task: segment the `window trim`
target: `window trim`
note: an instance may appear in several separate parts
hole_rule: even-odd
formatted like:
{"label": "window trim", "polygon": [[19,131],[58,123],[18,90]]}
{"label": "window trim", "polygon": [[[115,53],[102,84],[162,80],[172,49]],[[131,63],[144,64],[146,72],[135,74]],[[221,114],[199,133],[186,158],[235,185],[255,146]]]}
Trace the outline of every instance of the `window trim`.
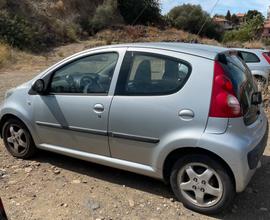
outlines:
{"label": "window trim", "polygon": [[[119,74],[117,82],[115,91],[115,95],[122,96],[164,96],[174,94],[180,91],[184,86],[188,80],[191,74],[192,70],[192,65],[188,62],[184,60],[174,57],[166,55],[151,52],[131,51],[127,51],[124,57]],[[188,67],[188,71],[187,76],[182,84],[173,90],[166,92],[144,93],[134,93],[126,91],[125,87],[131,70],[134,59],[133,57],[137,55],[148,56],[152,56],[152,57],[161,59],[165,59],[173,61],[184,64]]]}
{"label": "window trim", "polygon": [[[52,80],[56,72],[61,69],[68,65],[72,64],[81,59],[88,58],[86,57],[94,56],[102,54],[109,54],[114,53],[118,55],[116,64],[114,68],[113,75],[114,77],[116,67],[119,61],[119,59],[120,55],[118,51],[105,51],[103,52],[99,52],[91,54],[87,54],[76,58],[65,63],[57,67],[48,74],[47,77],[45,75],[44,79],[47,85],[46,91],[46,95],[57,96],[61,95],[62,96],[108,96],[109,92],[110,91],[102,93],[101,92],[97,93],[56,93],[50,92]],[[112,80],[111,80],[109,89],[109,91],[111,86]]]}
{"label": "window trim", "polygon": [[[261,61],[259,57],[254,53],[245,51],[240,51],[241,55],[241,59],[242,58],[244,62],[248,64],[249,63],[260,63]],[[255,62],[246,62],[242,53],[250,54],[256,57],[257,59],[257,61]]]}

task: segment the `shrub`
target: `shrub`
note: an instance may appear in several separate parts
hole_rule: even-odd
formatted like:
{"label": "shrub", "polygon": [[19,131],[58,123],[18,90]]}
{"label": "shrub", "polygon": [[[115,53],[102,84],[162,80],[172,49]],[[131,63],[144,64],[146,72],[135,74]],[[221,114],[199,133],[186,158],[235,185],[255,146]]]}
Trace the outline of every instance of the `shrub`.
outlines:
{"label": "shrub", "polygon": [[8,61],[10,60],[11,56],[11,50],[9,46],[3,43],[0,43],[0,68]]}
{"label": "shrub", "polygon": [[190,32],[194,34],[199,34],[200,36],[204,36],[212,38],[219,40],[221,37],[223,33],[222,32],[222,28],[218,25],[213,22],[209,14],[203,10],[202,9],[200,5],[184,4],[183,5],[175,7],[168,13],[167,18],[167,19],[171,25],[172,26],[176,28],[184,30]]}
{"label": "shrub", "polygon": [[114,25],[121,22],[121,18],[118,13],[117,6],[117,1],[115,0],[106,0],[103,4],[98,6],[95,13],[93,17],[90,21],[90,28],[95,32],[107,27]]}
{"label": "shrub", "polygon": [[150,24],[158,24],[162,22],[162,19],[160,5],[158,0],[118,0],[118,8],[121,15],[124,19],[124,21],[128,24],[134,25],[135,24],[141,24],[145,25]]}
{"label": "shrub", "polygon": [[246,23],[238,30],[229,31],[225,33],[223,40],[225,43],[231,41],[236,41],[245,42],[258,39],[260,38],[263,27],[263,25],[264,21],[262,20],[260,16],[255,16],[254,18],[250,20]]}
{"label": "shrub", "polygon": [[266,38],[261,41],[267,46],[270,46],[270,38]]}
{"label": "shrub", "polygon": [[8,12],[4,11],[0,11],[0,39],[15,47],[19,47],[17,48],[22,49],[28,48],[33,46],[33,41],[35,38],[35,29],[33,29],[31,24],[30,24],[25,20],[21,17],[17,16],[11,16]]}

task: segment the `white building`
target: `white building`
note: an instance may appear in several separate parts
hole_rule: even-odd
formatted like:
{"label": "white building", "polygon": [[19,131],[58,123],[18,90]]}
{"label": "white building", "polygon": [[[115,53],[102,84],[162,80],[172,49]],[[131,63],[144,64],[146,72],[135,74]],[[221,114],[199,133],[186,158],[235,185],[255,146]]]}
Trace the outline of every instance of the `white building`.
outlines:
{"label": "white building", "polygon": [[267,20],[270,20],[270,6],[268,7],[267,16]]}

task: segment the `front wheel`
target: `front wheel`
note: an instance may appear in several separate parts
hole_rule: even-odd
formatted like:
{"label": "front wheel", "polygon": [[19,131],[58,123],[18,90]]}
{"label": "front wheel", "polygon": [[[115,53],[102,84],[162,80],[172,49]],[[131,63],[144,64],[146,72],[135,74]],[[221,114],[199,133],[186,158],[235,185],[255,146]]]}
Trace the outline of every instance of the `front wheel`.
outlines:
{"label": "front wheel", "polygon": [[29,158],[34,155],[35,151],[36,153],[36,148],[34,142],[30,133],[27,128],[20,120],[16,119],[9,119],[9,120],[5,122],[4,127],[3,125],[2,135],[4,142],[6,148],[12,156],[19,158],[25,159]]}
{"label": "front wheel", "polygon": [[208,156],[204,155],[195,154],[185,156],[177,161],[173,167],[170,178],[171,187],[176,197],[180,201],[188,208],[195,211],[206,214],[214,214],[220,212],[226,208],[230,204],[234,197],[235,191],[232,179],[224,167],[220,163]]}

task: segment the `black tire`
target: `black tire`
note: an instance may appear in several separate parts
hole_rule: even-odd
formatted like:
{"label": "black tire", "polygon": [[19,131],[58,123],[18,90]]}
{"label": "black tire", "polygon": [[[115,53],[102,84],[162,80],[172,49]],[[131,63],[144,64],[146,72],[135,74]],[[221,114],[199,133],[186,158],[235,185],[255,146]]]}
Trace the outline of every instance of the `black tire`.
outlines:
{"label": "black tire", "polygon": [[[222,164],[211,158],[210,156],[197,154],[188,155],[181,158],[176,162],[172,169],[170,177],[170,181],[171,187],[177,199],[186,207],[197,212],[210,215],[219,213],[227,208],[231,204],[233,199],[235,195],[235,189],[234,184],[232,178]],[[221,181],[223,191],[217,200],[217,203],[209,207],[202,207],[193,203],[188,199],[184,195],[181,190],[178,184],[178,173],[180,177],[182,172],[187,165],[192,163],[195,164],[197,163],[205,165],[216,173]],[[196,186],[196,190],[200,189],[201,185]],[[194,190],[194,197],[196,195]],[[193,188],[190,192],[192,193]]]}
{"label": "black tire", "polygon": [[[18,158],[24,159],[28,159],[32,157],[36,152],[36,150],[37,150],[32,137],[29,131],[25,125],[24,123],[17,119],[13,118],[6,121],[3,126],[2,133],[3,140],[6,148],[11,155]],[[19,149],[20,150],[16,151],[13,143],[9,143],[8,139],[11,135],[11,134],[10,130],[11,126],[17,129],[22,129],[23,133],[21,139],[23,139],[24,143],[24,147],[20,146],[18,147]]]}

